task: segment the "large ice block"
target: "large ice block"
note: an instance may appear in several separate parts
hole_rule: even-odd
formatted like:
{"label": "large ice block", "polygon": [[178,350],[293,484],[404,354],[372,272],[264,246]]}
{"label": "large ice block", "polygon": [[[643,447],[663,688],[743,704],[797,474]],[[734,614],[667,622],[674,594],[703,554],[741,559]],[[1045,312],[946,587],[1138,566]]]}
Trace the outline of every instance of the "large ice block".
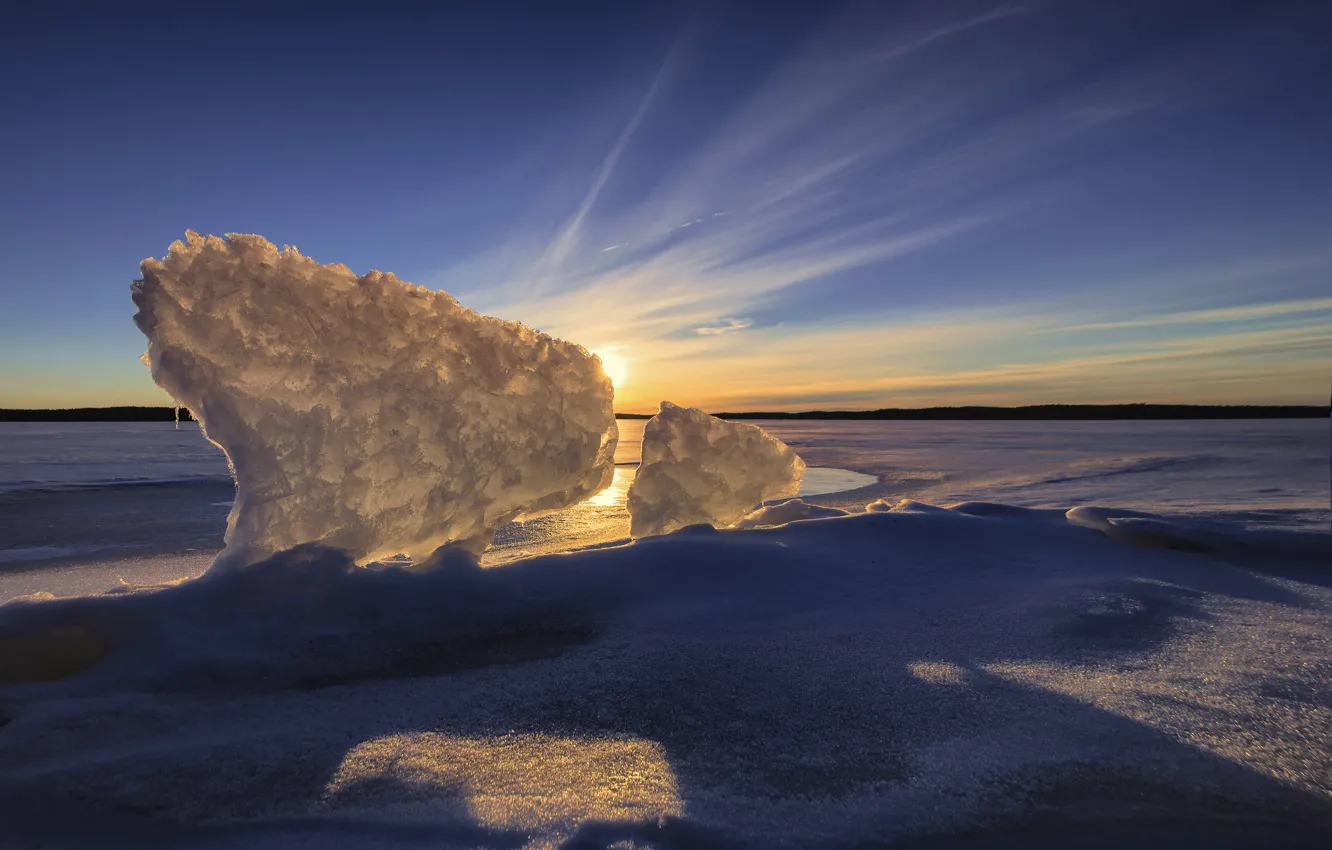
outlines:
{"label": "large ice block", "polygon": [[191,232],[161,260],[147,259],[133,288],[137,324],[150,341],[146,358],[154,380],[197,417],[209,438],[227,451],[238,491],[227,525],[226,547],[213,569],[246,565],[298,544],[315,542],[345,550],[361,562],[402,552],[420,559],[447,542],[479,553],[503,524],[573,505],[610,483],[617,432],[613,414],[613,389],[597,358],[575,344],[463,308],[454,298],[376,271],[358,276],[341,264],[325,265],[254,235],[202,236]]}
{"label": "large ice block", "polygon": [[702,523],[723,526],[735,523],[766,500],[792,497],[798,492],[806,464],[791,448],[756,425],[721,420],[695,408],[684,408],[664,400],[659,411],[644,427],[641,464],[628,494],[628,508],[631,518],[631,535],[636,538],[665,533],[689,525]]}

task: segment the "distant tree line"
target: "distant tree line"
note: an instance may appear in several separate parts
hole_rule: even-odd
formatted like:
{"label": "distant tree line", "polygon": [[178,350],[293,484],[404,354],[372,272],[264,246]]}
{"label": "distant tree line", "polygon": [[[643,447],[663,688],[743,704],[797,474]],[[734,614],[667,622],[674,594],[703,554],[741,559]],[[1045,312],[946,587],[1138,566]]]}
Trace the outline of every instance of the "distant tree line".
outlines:
{"label": "distant tree line", "polygon": [[[93,421],[114,422],[175,421],[177,410],[171,407],[124,406],[112,407],[55,409],[0,409],[0,421],[42,422],[59,421]],[[193,418],[188,409],[181,407],[179,411],[179,421],[192,421]]]}
{"label": "distant tree line", "polygon": [[[747,412],[722,412],[714,415],[724,419],[816,420],[921,420],[925,421],[972,420],[1038,421],[1061,420],[1254,419],[1299,418],[1328,418],[1332,410],[1327,406],[1273,405],[1200,405],[1131,403],[1127,404],[1085,405],[1058,404],[1011,407],[971,406],[917,408],[889,408],[874,410],[822,410],[798,412],[757,411]],[[650,414],[616,414],[621,419],[650,419]]]}
{"label": "distant tree line", "polygon": [[[969,406],[918,408],[889,408],[874,410],[846,411],[842,410],[791,412],[762,411],[748,412],[723,412],[715,415],[724,419],[812,420],[913,420],[934,421],[957,420],[1032,421],[1069,420],[1158,420],[1328,418],[1331,412],[1329,406],[1269,405],[1184,405],[1135,403],[1099,405],[1037,405],[1014,407]],[[174,421],[177,410],[169,407],[119,406],[115,407],[55,409],[0,409],[0,421],[36,422],[41,421]],[[616,413],[619,419],[648,419],[652,414]],[[188,409],[179,408],[179,421],[193,421]]]}

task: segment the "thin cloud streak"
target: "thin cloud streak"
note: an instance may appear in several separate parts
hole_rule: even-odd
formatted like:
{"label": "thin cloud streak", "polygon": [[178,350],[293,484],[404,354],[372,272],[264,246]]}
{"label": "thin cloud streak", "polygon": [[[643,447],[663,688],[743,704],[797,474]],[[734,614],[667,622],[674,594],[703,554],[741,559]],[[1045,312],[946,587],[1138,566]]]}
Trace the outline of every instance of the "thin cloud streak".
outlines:
{"label": "thin cloud streak", "polygon": [[537,277],[562,266],[575,247],[581,232],[584,222],[613,173],[619,161],[667,78],[681,49],[682,40],[677,40],[663,60],[635,111],[602,161],[582,202],[570,220],[547,248],[538,265]]}
{"label": "thin cloud streak", "polygon": [[696,331],[699,335],[710,336],[729,334],[743,330],[752,326],[753,322],[748,318],[722,318],[712,325],[698,327]]}
{"label": "thin cloud streak", "polygon": [[1264,304],[1254,304],[1225,308],[1217,308],[1149,316],[1128,320],[1089,323],[1067,327],[1060,330],[1077,331],[1135,328],[1185,324],[1214,323],[1227,323],[1320,312],[1332,310],[1332,298],[1320,298]]}
{"label": "thin cloud streak", "polygon": [[1030,12],[1030,8],[1023,5],[1000,6],[967,20],[941,27],[900,46],[888,48],[873,56],[874,60],[894,59],[908,56],[947,38],[998,20]]}

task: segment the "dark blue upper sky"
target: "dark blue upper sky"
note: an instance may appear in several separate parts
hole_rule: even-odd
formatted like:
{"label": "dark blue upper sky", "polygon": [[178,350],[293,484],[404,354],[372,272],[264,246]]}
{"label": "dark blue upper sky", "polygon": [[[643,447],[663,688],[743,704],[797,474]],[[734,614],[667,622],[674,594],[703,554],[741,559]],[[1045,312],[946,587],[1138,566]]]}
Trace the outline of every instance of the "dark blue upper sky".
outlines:
{"label": "dark blue upper sky", "polygon": [[533,324],[625,360],[632,376],[618,389],[621,409],[650,409],[660,397],[712,406],[862,406],[924,403],[1153,400],[1314,402],[1325,396],[1332,352],[1332,5],[1315,3],[1069,2],[1019,3],[507,3],[206,6],[21,3],[0,34],[5,132],[1,135],[0,407],[164,401],[144,371],[127,288],[144,256],[159,255],[186,230],[259,233],[323,261],[384,270],[455,293],[467,306]]}

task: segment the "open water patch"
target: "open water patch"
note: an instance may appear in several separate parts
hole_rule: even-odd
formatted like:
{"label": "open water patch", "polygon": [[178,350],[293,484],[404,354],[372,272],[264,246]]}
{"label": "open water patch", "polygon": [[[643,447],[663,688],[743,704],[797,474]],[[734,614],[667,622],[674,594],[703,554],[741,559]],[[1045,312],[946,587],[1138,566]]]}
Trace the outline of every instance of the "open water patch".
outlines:
{"label": "open water patch", "polygon": [[878,477],[845,469],[826,467],[806,467],[798,497],[832,494],[860,489],[878,483]]}

